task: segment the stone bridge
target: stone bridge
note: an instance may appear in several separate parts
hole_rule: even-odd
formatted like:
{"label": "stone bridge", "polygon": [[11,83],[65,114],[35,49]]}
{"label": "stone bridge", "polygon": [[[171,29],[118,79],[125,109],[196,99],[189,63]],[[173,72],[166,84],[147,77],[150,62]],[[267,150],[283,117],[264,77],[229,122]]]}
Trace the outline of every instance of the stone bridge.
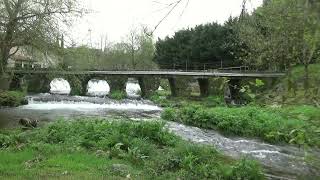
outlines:
{"label": "stone bridge", "polygon": [[223,78],[228,85],[231,95],[234,96],[237,91],[236,88],[240,86],[242,80],[246,81],[257,78],[274,82],[273,80],[286,75],[285,73],[273,72],[254,72],[232,71],[207,71],[209,70],[201,71],[163,71],[159,70],[151,71],[66,71],[44,70],[12,70],[7,72],[12,74],[14,78],[12,79],[11,86],[12,89],[19,88],[24,84],[28,84],[28,91],[33,92],[49,92],[49,85],[52,79],[57,78],[63,78],[68,81],[72,89],[71,95],[85,95],[87,84],[91,79],[106,80],[110,87],[110,92],[117,91],[124,91],[128,78],[136,78],[139,83],[143,97],[149,96],[153,92],[158,89],[160,83],[160,79],[168,79],[169,84],[172,96],[185,96],[189,95],[188,88],[190,81],[197,82],[199,86],[201,96],[215,95],[211,89],[214,89],[217,85],[216,81]]}

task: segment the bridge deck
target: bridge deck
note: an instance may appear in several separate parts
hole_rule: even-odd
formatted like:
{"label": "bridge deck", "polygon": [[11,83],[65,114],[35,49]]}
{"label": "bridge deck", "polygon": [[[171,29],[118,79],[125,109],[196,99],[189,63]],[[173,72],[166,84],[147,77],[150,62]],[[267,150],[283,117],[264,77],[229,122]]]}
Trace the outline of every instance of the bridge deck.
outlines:
{"label": "bridge deck", "polygon": [[285,76],[285,73],[263,72],[244,72],[216,71],[188,71],[190,72],[182,71],[52,71],[46,70],[48,71],[42,70],[13,70],[9,72],[11,72],[17,74],[46,74],[69,75],[118,75],[138,77],[139,76],[148,76],[171,77],[180,76],[203,77],[261,77],[259,78],[267,77],[265,78],[272,77],[280,77]]}

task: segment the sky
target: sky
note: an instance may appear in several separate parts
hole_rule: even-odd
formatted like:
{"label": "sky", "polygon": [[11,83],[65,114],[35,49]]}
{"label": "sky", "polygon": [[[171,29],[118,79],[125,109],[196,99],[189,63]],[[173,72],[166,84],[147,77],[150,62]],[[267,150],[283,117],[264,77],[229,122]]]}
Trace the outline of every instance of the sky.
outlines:
{"label": "sky", "polygon": [[[153,29],[168,12],[171,9],[166,5],[178,0],[83,0],[84,7],[92,11],[92,12],[77,20],[70,31],[70,38],[74,40],[77,45],[92,45],[98,48],[102,37],[104,40],[107,36],[108,42],[120,42],[124,40],[131,29],[138,29],[142,27]],[[241,10],[242,0],[188,0],[182,0],[181,2],[160,25],[155,31],[153,35],[155,40],[159,38],[163,38],[167,36],[171,36],[178,30],[206,23],[215,22],[222,24],[231,16],[236,16],[240,14]],[[263,0],[248,0],[247,7],[249,11],[261,5]]]}

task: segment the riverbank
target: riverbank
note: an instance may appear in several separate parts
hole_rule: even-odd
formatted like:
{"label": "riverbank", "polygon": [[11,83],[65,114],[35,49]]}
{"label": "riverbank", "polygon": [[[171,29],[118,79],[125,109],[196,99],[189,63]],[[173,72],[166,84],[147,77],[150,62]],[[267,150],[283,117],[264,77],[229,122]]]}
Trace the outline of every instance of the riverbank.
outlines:
{"label": "riverbank", "polygon": [[25,97],[26,94],[22,92],[18,91],[4,91],[0,90],[0,107],[2,106],[11,107],[15,107],[26,104],[28,103]]}
{"label": "riverbank", "polygon": [[1,149],[0,152],[0,176],[5,179],[24,178],[32,178],[36,177],[43,178],[98,178],[105,177],[117,179],[127,178],[152,179],[253,179],[264,179],[262,172],[258,164],[250,160],[244,159],[237,161],[233,160],[222,155],[211,147],[203,145],[198,145],[185,141],[174,135],[164,128],[164,124],[160,122],[129,122],[124,120],[118,121],[104,121],[92,119],[84,119],[75,121],[60,121],[54,122],[42,128],[25,131],[19,130],[8,130],[0,132]]}
{"label": "riverbank", "polygon": [[294,144],[300,147],[320,147],[320,108],[309,105],[272,105],[252,104],[245,106],[228,106],[225,102],[222,96],[210,96],[205,98],[197,97],[171,97],[167,91],[159,91],[150,98],[153,102],[164,108],[164,110],[161,116],[163,120],[173,121],[189,125],[207,129],[212,129],[217,130],[226,135],[231,135],[243,137],[258,138],[269,143],[278,144],[285,143],[290,144]]}
{"label": "riverbank", "polygon": [[277,144],[282,143],[294,144],[301,147],[308,146],[320,148],[320,128],[319,130],[320,122],[320,109],[312,106],[271,107],[248,106],[240,107],[211,107],[211,108],[199,105],[188,105],[178,108],[166,108],[161,116],[164,120],[174,121],[202,128],[219,130],[222,134],[255,138],[259,138],[269,143]]}

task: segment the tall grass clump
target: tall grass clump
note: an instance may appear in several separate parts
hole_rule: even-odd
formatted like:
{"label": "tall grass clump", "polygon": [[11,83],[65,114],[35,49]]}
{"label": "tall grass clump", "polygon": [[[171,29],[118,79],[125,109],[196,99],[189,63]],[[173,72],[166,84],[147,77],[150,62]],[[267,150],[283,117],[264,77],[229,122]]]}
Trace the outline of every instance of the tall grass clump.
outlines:
{"label": "tall grass clump", "polygon": [[111,99],[120,100],[127,98],[126,97],[126,96],[125,92],[121,91],[113,91],[115,92],[111,92],[109,96]]}
{"label": "tall grass clump", "polygon": [[318,109],[311,108],[280,110],[272,108],[266,108],[250,106],[235,108],[219,107],[209,108],[199,105],[189,105],[175,110],[175,116],[170,116],[171,110],[165,110],[162,115],[162,119],[179,121],[186,124],[209,129],[217,129],[226,134],[251,137],[258,137],[269,142],[274,143],[282,142],[300,145],[320,146],[319,142],[320,136],[318,132],[320,132],[319,126],[320,122],[316,120],[319,116],[320,110]]}
{"label": "tall grass clump", "polygon": [[49,178],[53,173],[55,178],[70,178],[72,179],[81,177],[86,179],[107,177],[113,179],[131,178],[136,179],[226,179],[263,179],[262,172],[258,164],[255,164],[251,161],[236,161],[223,156],[212,147],[199,145],[187,142],[170,133],[165,127],[163,122],[132,122],[115,120],[113,121],[107,121],[91,119],[84,119],[75,121],[57,121],[43,128],[30,131],[12,130],[0,132],[0,177],[5,179],[16,178],[36,178],[34,177]]}

